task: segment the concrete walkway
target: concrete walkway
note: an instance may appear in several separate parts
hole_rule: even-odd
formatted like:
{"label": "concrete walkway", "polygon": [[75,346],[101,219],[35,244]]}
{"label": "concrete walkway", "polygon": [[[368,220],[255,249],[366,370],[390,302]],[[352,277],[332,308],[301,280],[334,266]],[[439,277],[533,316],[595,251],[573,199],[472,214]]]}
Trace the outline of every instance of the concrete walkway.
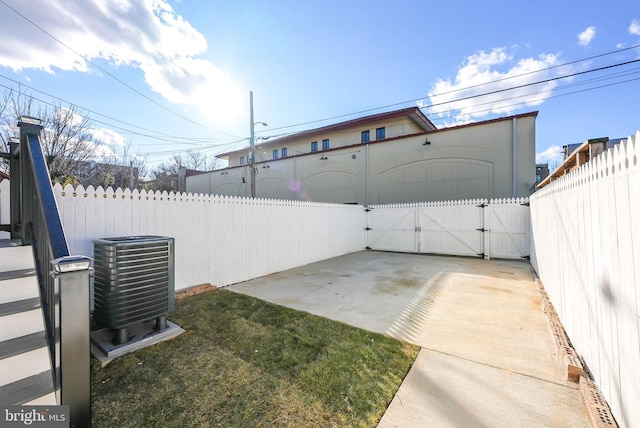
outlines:
{"label": "concrete walkway", "polygon": [[421,346],[421,352],[380,422],[379,427],[592,427],[579,387],[563,378],[552,335],[538,295],[531,266],[525,261],[488,261],[477,259],[390,253],[369,251],[351,254],[230,286],[230,290],[391,336]]}

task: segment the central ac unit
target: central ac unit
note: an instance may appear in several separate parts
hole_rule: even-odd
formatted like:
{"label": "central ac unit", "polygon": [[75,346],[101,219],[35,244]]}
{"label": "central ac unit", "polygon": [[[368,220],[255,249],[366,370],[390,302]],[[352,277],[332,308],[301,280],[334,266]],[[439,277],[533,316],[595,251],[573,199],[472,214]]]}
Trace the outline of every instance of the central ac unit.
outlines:
{"label": "central ac unit", "polygon": [[94,279],[95,299],[94,319],[102,325],[116,331],[115,344],[127,343],[127,327],[156,319],[155,329],[160,330],[167,328],[166,315],[175,309],[174,287],[174,238],[151,236],[135,236],[130,237],[103,238],[94,240],[94,260],[95,275]]}

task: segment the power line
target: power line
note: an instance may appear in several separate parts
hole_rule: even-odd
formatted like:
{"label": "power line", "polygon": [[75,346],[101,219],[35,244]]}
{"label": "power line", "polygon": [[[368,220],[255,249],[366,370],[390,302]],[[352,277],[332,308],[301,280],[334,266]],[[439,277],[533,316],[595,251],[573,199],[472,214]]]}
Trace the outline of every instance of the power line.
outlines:
{"label": "power line", "polygon": [[[30,90],[47,96],[60,102],[77,107],[86,112],[90,113],[136,128],[154,133],[154,135],[144,134],[128,130],[126,131],[135,135],[139,135],[152,138],[159,138],[159,136],[176,139],[210,141],[216,141],[211,139],[177,136],[160,132],[124,121],[116,118],[76,104],[38,89],[20,82],[7,76],[0,74],[0,78],[3,78],[17,84],[20,87],[24,87]],[[32,96],[33,95],[23,94],[26,96],[53,107],[59,107],[54,104]],[[112,124],[98,120],[89,116],[88,116],[92,121],[108,125],[117,129],[124,129]],[[20,93],[20,91],[8,86],[0,84],[4,88]]]}
{"label": "power line", "polygon": [[[171,110],[147,96],[79,53],[23,14],[2,0],[0,2],[19,16],[64,47],[134,92],[171,113],[200,127],[206,127],[182,115]],[[435,97],[471,89],[485,85],[492,84],[524,76],[574,64],[634,49],[640,46],[639,44],[625,48],[615,50],[569,62],[552,66],[539,70],[535,70],[517,75],[504,77],[490,82],[459,88],[430,96]],[[351,113],[276,128],[272,128],[269,130],[277,130],[326,121],[346,117],[419,101],[425,97],[421,97],[416,99],[395,103]],[[577,75],[581,73],[564,76],[500,90],[430,105],[423,107],[428,108],[444,104],[493,94],[504,91],[511,90]],[[97,122],[134,134],[150,138],[154,138],[173,143],[175,142],[147,134],[138,133],[103,122],[92,119]],[[86,109],[85,110],[134,127],[138,126]],[[185,137],[180,137],[160,134],[170,138],[181,139],[188,139]],[[156,132],[146,128],[138,127],[149,132]],[[583,73],[597,71],[601,69],[595,69]],[[183,144],[198,144],[196,143],[179,143]],[[215,131],[225,135],[232,136],[221,132]]]}
{"label": "power line", "polygon": [[[466,90],[524,76],[570,65],[622,52],[640,47],[640,45],[635,45],[630,47],[607,52],[600,54],[545,68],[502,78],[492,81],[469,86],[433,95],[433,97]],[[330,117],[283,126],[269,129],[270,131],[290,128],[318,123],[371,112],[416,102],[425,99],[425,97],[421,97],[385,105]]]}
{"label": "power line", "polygon": [[423,106],[423,108],[432,108],[432,107],[466,100],[495,94],[540,84],[568,78],[603,70],[621,66],[640,62],[640,58],[635,60],[633,60],[589,70],[570,74],[553,78],[545,79],[535,82],[515,86],[496,90],[480,94],[472,95],[460,98],[454,101],[446,101],[429,105]]}
{"label": "power line", "polygon": [[[572,61],[565,63],[547,67],[539,70],[534,70],[516,75],[508,76],[485,83],[480,83],[462,88],[454,89],[437,94],[434,95],[434,97],[462,91],[486,85],[500,82],[533,74],[554,69],[559,68],[578,63],[618,53],[640,47],[640,45],[636,45],[629,47],[616,50]],[[418,99],[412,101],[418,101]]]}
{"label": "power line", "polygon": [[[505,105],[498,104],[498,108],[505,108],[518,106],[560,97],[589,91],[631,82],[640,80],[640,78],[632,79],[571,92],[565,94],[561,94],[535,99],[528,99],[533,96],[546,93],[605,80],[638,74],[637,68],[630,72],[620,72],[607,76],[590,79],[586,81],[573,83],[551,90],[537,92],[514,96],[509,98],[477,104],[476,106],[491,104],[495,104],[512,99],[527,98],[526,101]],[[423,107],[428,108],[438,105],[453,104],[457,102],[469,99],[481,97],[548,82],[567,78],[630,64],[640,62],[640,59],[606,66],[581,72],[578,72],[567,75],[516,86],[471,96],[451,100]],[[450,119],[462,116],[466,116],[493,111],[497,107],[458,114],[439,118],[429,118],[433,121]],[[453,108],[437,114],[443,114],[461,109]],[[285,128],[287,127],[270,128],[269,131]],[[484,83],[483,85],[489,85],[494,83],[495,81]],[[289,135],[297,133],[293,132],[280,135]]]}
{"label": "power line", "polygon": [[[500,105],[499,108],[516,107],[524,104],[528,104],[571,95],[618,85],[635,81],[639,81],[640,77],[631,79],[598,86],[570,92],[562,94],[553,95],[530,100],[523,102],[504,105]],[[471,112],[461,113],[444,117],[432,119],[430,120],[445,120],[463,116],[470,116],[482,113],[490,112],[496,108],[494,107],[486,109],[476,110]],[[549,90],[531,94],[511,98],[513,99],[522,98],[543,93],[553,92],[555,90]],[[479,104],[477,105],[495,104],[495,102]],[[451,112],[458,109],[452,109]]]}
{"label": "power line", "polygon": [[[20,12],[9,5],[4,0],[0,0],[2,4],[28,22],[61,45],[93,66],[132,91],[168,112],[182,119],[202,128],[208,129],[208,127],[192,120],[191,119],[172,110],[149,97],[122,80],[84,56],[60,40]],[[229,135],[218,131],[214,131],[226,135],[231,136]]]}
{"label": "power line", "polygon": [[[86,111],[129,126],[154,133],[148,134],[138,132],[89,117],[93,121],[114,128],[123,132],[163,141],[167,144],[187,144],[198,145],[205,144],[209,147],[200,148],[198,151],[212,150],[219,147],[239,143],[248,139],[243,138],[236,141],[217,144],[206,144],[211,140],[203,138],[195,138],[183,137],[160,133],[147,128],[141,127],[97,112],[86,108],[79,107]],[[615,64],[530,83],[511,87],[433,104],[423,108],[429,108],[499,93],[585,74],[639,62],[640,59]],[[628,48],[621,49],[549,67],[470,86],[432,95],[431,98],[455,92],[459,92],[512,79],[578,63],[636,48],[640,45],[636,45]],[[273,131],[345,117],[414,102],[424,99],[424,97],[360,111],[292,125],[268,129],[268,131]],[[24,85],[17,81],[0,74],[4,78],[35,91],[72,105],[74,104],[37,89]],[[622,82],[578,91],[567,94],[548,97],[542,100],[586,91],[612,85],[630,82],[637,79],[632,79]],[[184,150],[177,149],[173,150],[152,152],[148,154],[159,155],[174,154],[184,152]],[[528,97],[544,92],[533,93],[503,99],[500,101]],[[59,41],[32,22],[32,24],[68,48],[65,44]],[[513,104],[508,106],[527,104],[535,101],[525,101],[525,102]],[[34,97],[30,97],[41,102],[57,107],[52,104]],[[275,135],[274,137],[289,135],[296,132]],[[614,77],[604,77],[591,80],[596,81]],[[4,2],[4,0],[0,1],[6,6],[18,13]],[[446,120],[447,118],[435,118],[431,120]],[[170,138],[188,140],[179,142]],[[4,85],[0,85],[13,91],[14,89]],[[489,111],[493,109],[477,111],[479,112]],[[626,74],[618,73],[620,77]],[[491,104],[489,102],[477,105]],[[458,115],[448,117],[448,118],[457,117]],[[27,17],[22,17],[30,22]],[[82,56],[74,51],[78,55]]]}
{"label": "power line", "polygon": [[[636,68],[630,72],[620,72],[607,76],[599,77],[580,82],[571,83],[544,91],[536,92],[523,95],[518,95],[507,98],[503,98],[497,101],[489,101],[482,103],[474,104],[474,107],[490,104],[496,104],[505,101],[521,98],[527,98],[535,95],[544,94],[556,91],[561,91],[571,87],[588,85],[589,84],[605,80],[616,79],[622,77],[636,75],[640,70],[640,68]],[[579,91],[571,92],[567,94],[562,94],[562,96],[578,93],[615,85],[634,81],[639,79],[631,79],[606,85],[589,88]],[[463,113],[456,115],[444,117],[431,117],[430,121],[445,120],[452,117],[465,116],[468,114],[475,114],[494,110],[490,109],[480,110],[473,113]],[[551,96],[551,97],[522,102],[514,104],[509,104],[507,107],[511,107],[520,105],[529,104],[532,102],[540,101],[545,99],[556,98],[556,96]],[[451,108],[448,110],[438,112],[439,115],[443,115],[461,109],[459,108]],[[455,104],[455,100],[450,103]],[[505,107],[500,104],[500,108]]]}

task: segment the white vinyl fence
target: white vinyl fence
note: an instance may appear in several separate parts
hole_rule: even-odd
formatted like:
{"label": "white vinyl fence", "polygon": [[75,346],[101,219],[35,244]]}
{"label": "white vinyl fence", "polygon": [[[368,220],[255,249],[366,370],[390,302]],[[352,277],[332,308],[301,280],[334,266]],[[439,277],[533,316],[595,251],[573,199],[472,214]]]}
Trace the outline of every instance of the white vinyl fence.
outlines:
{"label": "white vinyl fence", "polygon": [[577,352],[581,354],[608,402],[617,421],[623,427],[640,427],[640,255],[640,147],[640,131],[634,136],[630,136],[627,141],[604,153],[578,169],[536,192],[531,198],[531,216],[535,253],[532,262],[544,285]]}
{"label": "white vinyl fence", "polygon": [[486,258],[509,258],[513,259],[528,258],[530,247],[529,241],[530,231],[528,198],[517,198],[516,199],[468,200],[405,204],[379,205],[369,207],[367,215],[367,248],[389,251],[474,256]]}
{"label": "white vinyl fence", "polygon": [[364,249],[364,208],[360,206],[290,201],[251,199],[242,198],[138,191],[87,188],[67,186],[64,190],[58,183],[54,190],[71,254],[93,255],[92,240],[98,238],[149,235],[175,237],[175,277],[176,289],[207,283],[224,286]]}

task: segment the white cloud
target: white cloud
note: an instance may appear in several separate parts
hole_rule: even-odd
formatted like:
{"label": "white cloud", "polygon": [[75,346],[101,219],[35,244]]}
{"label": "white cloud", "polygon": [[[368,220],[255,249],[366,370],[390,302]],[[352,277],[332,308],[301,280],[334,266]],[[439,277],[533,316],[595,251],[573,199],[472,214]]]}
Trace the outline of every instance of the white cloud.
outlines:
{"label": "white cloud", "polygon": [[549,163],[558,162],[562,160],[563,156],[563,148],[557,145],[552,145],[540,153],[536,153],[536,163]]}
{"label": "white cloud", "polygon": [[544,54],[537,57],[525,58],[517,60],[504,48],[497,48],[489,52],[481,51],[468,57],[458,69],[455,79],[438,79],[428,94],[430,102],[419,103],[420,107],[431,106],[426,114],[437,115],[442,118],[452,117],[457,125],[493,114],[510,114],[524,106],[530,107],[541,104],[558,84],[554,81],[533,85],[533,83],[555,77],[562,71],[568,70],[562,67],[550,70],[548,68],[558,64],[559,55],[553,54]]}
{"label": "white cloud", "polygon": [[91,128],[89,131],[95,140],[109,147],[124,147],[126,144],[126,140],[124,136],[115,131],[109,129],[103,128]]}
{"label": "white cloud", "polygon": [[[209,61],[198,57],[206,53],[208,48],[206,38],[187,21],[175,12],[166,0],[93,0],[73,1],[32,0],[28,2],[16,2],[15,9],[82,56],[92,61],[99,59],[106,60],[114,66],[124,66],[140,69],[144,74],[144,79],[151,89],[170,102],[196,108],[206,119],[229,120],[239,117],[243,99],[230,76]],[[0,64],[17,72],[26,69],[39,69],[51,73],[61,70],[83,72],[92,71],[91,66],[82,58],[20,17],[7,10],[3,14],[12,14],[11,19],[6,19],[0,27]],[[126,82],[135,87],[137,82]]]}
{"label": "white cloud", "polygon": [[636,35],[640,36],[640,21],[637,19],[633,19],[628,29],[629,33],[632,35]]}
{"label": "white cloud", "polygon": [[578,35],[578,44],[584,47],[587,47],[595,37],[597,28],[594,26],[590,26]]}

